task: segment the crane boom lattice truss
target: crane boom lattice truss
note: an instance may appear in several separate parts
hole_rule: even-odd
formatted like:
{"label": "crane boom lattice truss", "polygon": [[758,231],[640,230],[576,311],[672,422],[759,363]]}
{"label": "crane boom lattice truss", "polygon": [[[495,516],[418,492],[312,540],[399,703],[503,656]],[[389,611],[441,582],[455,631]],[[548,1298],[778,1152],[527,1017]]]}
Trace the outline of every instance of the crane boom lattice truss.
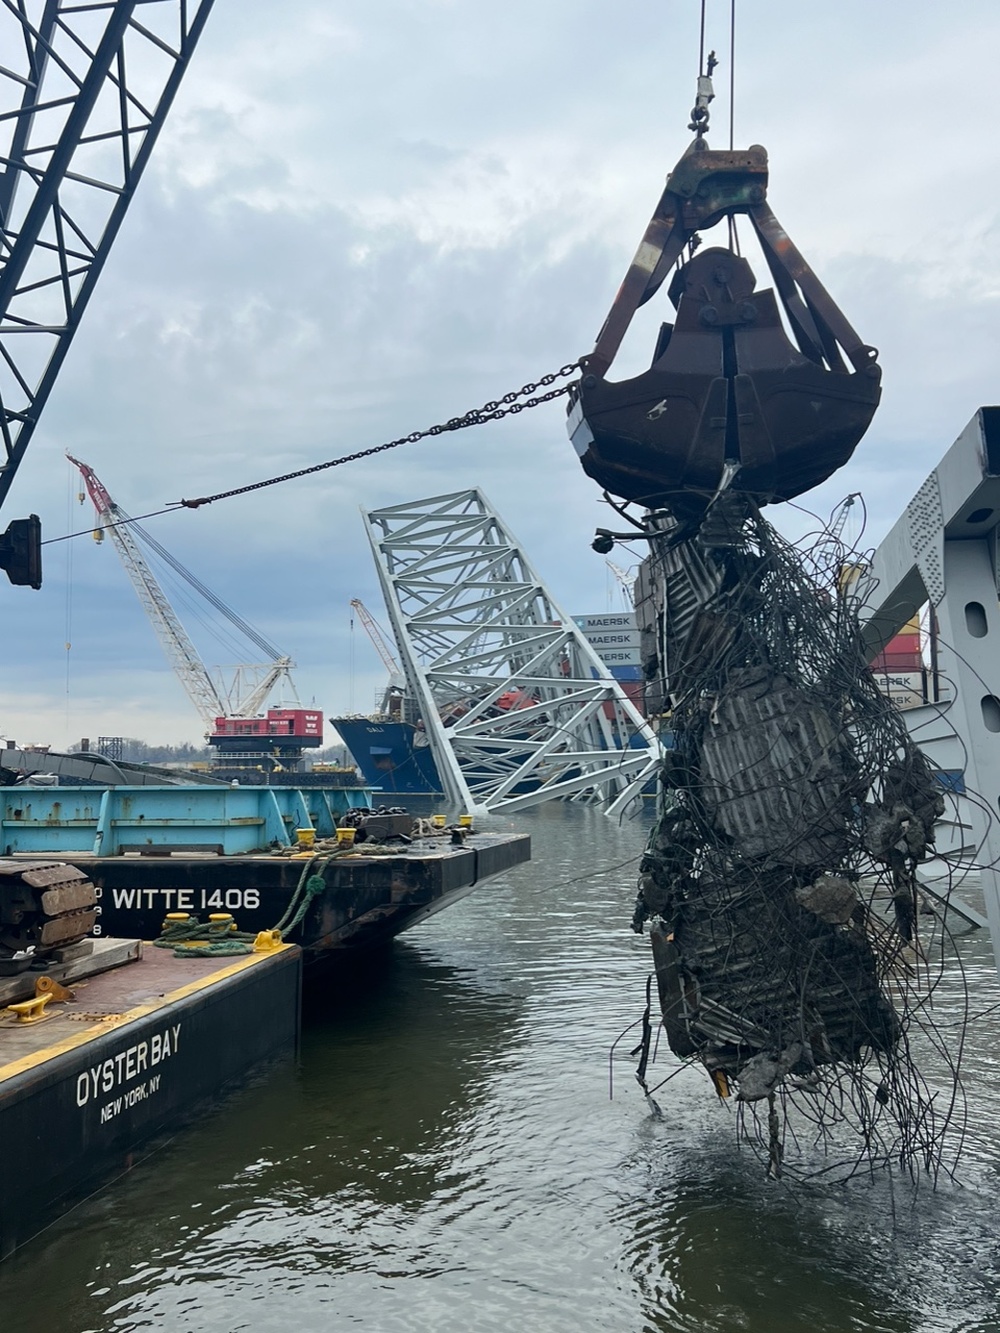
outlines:
{"label": "crane boom lattice truss", "polygon": [[211,9],[214,0],[4,0],[0,7],[0,45],[4,53],[0,77],[0,497],[3,503]]}
{"label": "crane boom lattice truss", "polygon": [[[282,676],[295,696],[289,673],[294,664],[194,577],[115,503],[92,467],[67,454],[80,471],[101,524],[101,530],[107,532],[172,667],[207,728],[212,728],[219,717],[253,717]],[[265,664],[236,665],[231,686],[219,689],[176,615],[132,533],[133,526],[208,601],[273,660]]]}
{"label": "crane boom lattice truss", "polygon": [[586,796],[620,809],[655,772],[659,751],[655,736],[573,622],[558,608],[503,522],[478,488],[367,512],[365,522],[394,634],[447,797],[468,810],[504,811],[534,805],[556,797]]}
{"label": "crane boom lattice truss", "polygon": [[358,616],[389,675],[390,687],[402,688],[404,683],[403,673],[387,641],[384,633],[378,622],[360,599],[352,599],[350,605]]}
{"label": "crane boom lattice truss", "polygon": [[143,607],[173,668],[206,726],[211,727],[215,718],[226,711],[222,698],[196,650],[149,567],[129,529],[128,517],[112,499],[92,468],[76,459],[70,458],[80,470],[100,520],[113,543]]}

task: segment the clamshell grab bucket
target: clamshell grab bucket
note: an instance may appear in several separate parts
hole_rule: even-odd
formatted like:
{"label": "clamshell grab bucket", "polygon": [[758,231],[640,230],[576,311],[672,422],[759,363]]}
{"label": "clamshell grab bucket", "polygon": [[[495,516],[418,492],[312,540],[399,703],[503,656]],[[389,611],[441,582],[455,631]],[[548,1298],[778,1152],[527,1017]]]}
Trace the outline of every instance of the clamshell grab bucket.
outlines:
{"label": "clamshell grab bucket", "polygon": [[[759,503],[789,499],[819,484],[846,463],[869,425],[879,400],[881,372],[873,349],[862,343],[778,224],[765,201],[766,155],[760,147],[741,154],[697,150],[697,142],[672,176],[571,401],[569,431],[585,471],[610,493],[649,506],[665,505],[691,512],[705,507],[728,475],[734,488],[752,494]],[[775,289],[758,290],[748,262],[729,248],[701,249],[674,271],[668,293],[676,311],[675,323],[662,325],[650,369],[629,380],[613,382],[605,377],[634,311],[660,286],[697,230],[738,212],[749,215],[775,280]],[[786,333],[782,310],[795,342]]]}

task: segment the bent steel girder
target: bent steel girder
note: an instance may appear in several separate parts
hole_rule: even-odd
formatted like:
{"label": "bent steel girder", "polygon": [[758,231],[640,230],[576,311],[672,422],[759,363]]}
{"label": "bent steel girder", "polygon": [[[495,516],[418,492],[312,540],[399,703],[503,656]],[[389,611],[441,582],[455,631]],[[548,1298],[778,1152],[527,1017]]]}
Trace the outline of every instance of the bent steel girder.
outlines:
{"label": "bent steel girder", "polygon": [[[863,343],[778,222],[766,201],[767,153],[758,145],[737,152],[710,150],[699,137],[672,172],[592,352],[583,358],[584,375],[571,394],[569,430],[585,471],[611,493],[650,507],[666,506],[685,518],[702,514],[719,488],[727,484],[753,495],[759,503],[792,498],[820,483],[846,462],[868,426],[879,401],[881,373],[875,349]],[[657,292],[676,264],[668,295],[677,313],[673,323],[663,323],[649,369],[628,380],[613,383],[606,378],[635,312]],[[757,290],[748,262],[727,246],[695,251],[702,231],[740,213],[750,220],[775,283],[774,290]]]}
{"label": "bent steel girder", "polygon": [[980,924],[979,914],[960,899],[964,879],[983,894],[997,967],[1000,971],[1000,823],[996,817],[1000,780],[1000,557],[1000,406],[983,406],[975,415],[907,504],[853,587],[867,651],[871,659],[928,603],[937,626],[927,702],[901,713],[913,740],[942,776],[947,804],[944,818],[938,821],[936,849],[949,873],[936,892],[947,891],[947,906],[967,922]]}
{"label": "bent steel girder", "polygon": [[654,774],[659,753],[655,736],[569,616],[561,611],[530,565],[514,537],[478,488],[371,511],[363,516],[406,679],[449,801],[469,811],[507,811],[559,797],[579,797],[621,806]]}
{"label": "bent steel girder", "polygon": [[197,43],[215,0],[19,0],[0,3],[0,43],[5,53],[0,76],[0,494],[2,506]]}

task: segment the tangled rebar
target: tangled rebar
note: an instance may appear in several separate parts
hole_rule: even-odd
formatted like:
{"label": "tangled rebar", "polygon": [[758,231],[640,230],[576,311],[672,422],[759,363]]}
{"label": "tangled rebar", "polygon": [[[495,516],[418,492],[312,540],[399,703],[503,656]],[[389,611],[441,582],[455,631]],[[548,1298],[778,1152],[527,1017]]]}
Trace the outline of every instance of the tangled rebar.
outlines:
{"label": "tangled rebar", "polygon": [[[949,940],[945,921],[929,913],[915,870],[934,850],[934,824],[945,808],[941,789],[895,706],[883,695],[866,663],[849,573],[851,558],[829,530],[799,549],[780,536],[748,497],[728,492],[718,498],[696,534],[662,513],[644,576],[648,605],[655,607],[656,650],[650,661],[669,706],[674,745],[663,764],[656,819],[642,860],[634,927],[649,925],[664,1028],[673,1053],[705,1066],[721,1099],[736,1095],[741,1135],[760,1148],[773,1175],[782,1173],[787,1145],[809,1138],[849,1170],[889,1160],[936,1178],[945,1161],[944,1135],[962,1101],[959,1067],[962,1034],[935,1028],[932,1000]],[[931,1053],[934,1086],[917,1063]],[[639,1073],[644,1089],[648,1042]]]}

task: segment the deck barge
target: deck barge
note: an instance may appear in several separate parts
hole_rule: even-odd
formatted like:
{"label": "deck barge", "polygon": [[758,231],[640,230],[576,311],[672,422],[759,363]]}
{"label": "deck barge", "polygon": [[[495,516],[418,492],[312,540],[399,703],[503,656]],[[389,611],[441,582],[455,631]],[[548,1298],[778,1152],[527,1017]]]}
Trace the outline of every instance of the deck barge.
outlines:
{"label": "deck barge", "polygon": [[266,1064],[296,1054],[300,1021],[301,951],[291,944],[243,957],[183,958],[132,940],[101,939],[87,956],[67,963],[50,961],[46,973],[74,992],[72,1002],[49,1001],[40,1019],[23,1019],[7,1006],[35,997],[38,971],[0,979],[0,1140],[5,1146],[4,1182],[0,1194],[0,1258],[5,1257],[86,1196],[133,1165],[163,1137],[174,1133],[201,1109]]}
{"label": "deck barge", "polygon": [[[352,854],[325,861],[322,855],[308,859],[253,854],[229,856],[190,853],[101,857],[82,853],[49,853],[46,862],[67,862],[79,868],[96,887],[99,915],[94,934],[156,939],[168,912],[187,912],[204,920],[212,913],[230,912],[241,931],[256,933],[276,928],[303,887],[303,879],[316,871],[325,879],[322,892],[310,898],[301,921],[286,933],[286,939],[303,946],[308,964],[341,952],[383,943],[464,897],[480,883],[530,859],[530,838],[526,835],[476,833],[454,847],[445,837],[396,851],[358,849]],[[11,862],[38,860],[26,854],[15,854]]]}
{"label": "deck barge", "polygon": [[[265,788],[122,788],[99,791],[78,788],[0,789],[0,855],[12,865],[22,862],[68,863],[82,870],[97,889],[95,935],[156,939],[167,912],[232,913],[240,930],[254,933],[278,927],[307,879],[321,874],[324,891],[311,896],[303,916],[284,936],[305,948],[308,958],[383,942],[462,898],[479,883],[530,859],[530,837],[506,832],[449,829],[392,844],[370,840],[331,857],[325,847],[348,808],[368,793],[282,790]],[[319,855],[303,858],[294,854],[297,829],[313,830]]]}
{"label": "deck barge", "polygon": [[[261,1063],[291,1055],[297,1050],[304,970],[319,985],[328,979],[321,965],[381,944],[470,893],[478,884],[530,858],[530,839],[525,835],[436,826],[398,811],[356,806],[357,794],[229,788],[120,788],[98,791],[76,788],[0,789],[0,1136],[7,1166],[0,1194],[0,1259],[131,1163]],[[176,957],[172,948],[153,947],[169,914],[187,914],[178,930],[245,953]],[[58,985],[76,990],[74,999],[58,1002]]]}

